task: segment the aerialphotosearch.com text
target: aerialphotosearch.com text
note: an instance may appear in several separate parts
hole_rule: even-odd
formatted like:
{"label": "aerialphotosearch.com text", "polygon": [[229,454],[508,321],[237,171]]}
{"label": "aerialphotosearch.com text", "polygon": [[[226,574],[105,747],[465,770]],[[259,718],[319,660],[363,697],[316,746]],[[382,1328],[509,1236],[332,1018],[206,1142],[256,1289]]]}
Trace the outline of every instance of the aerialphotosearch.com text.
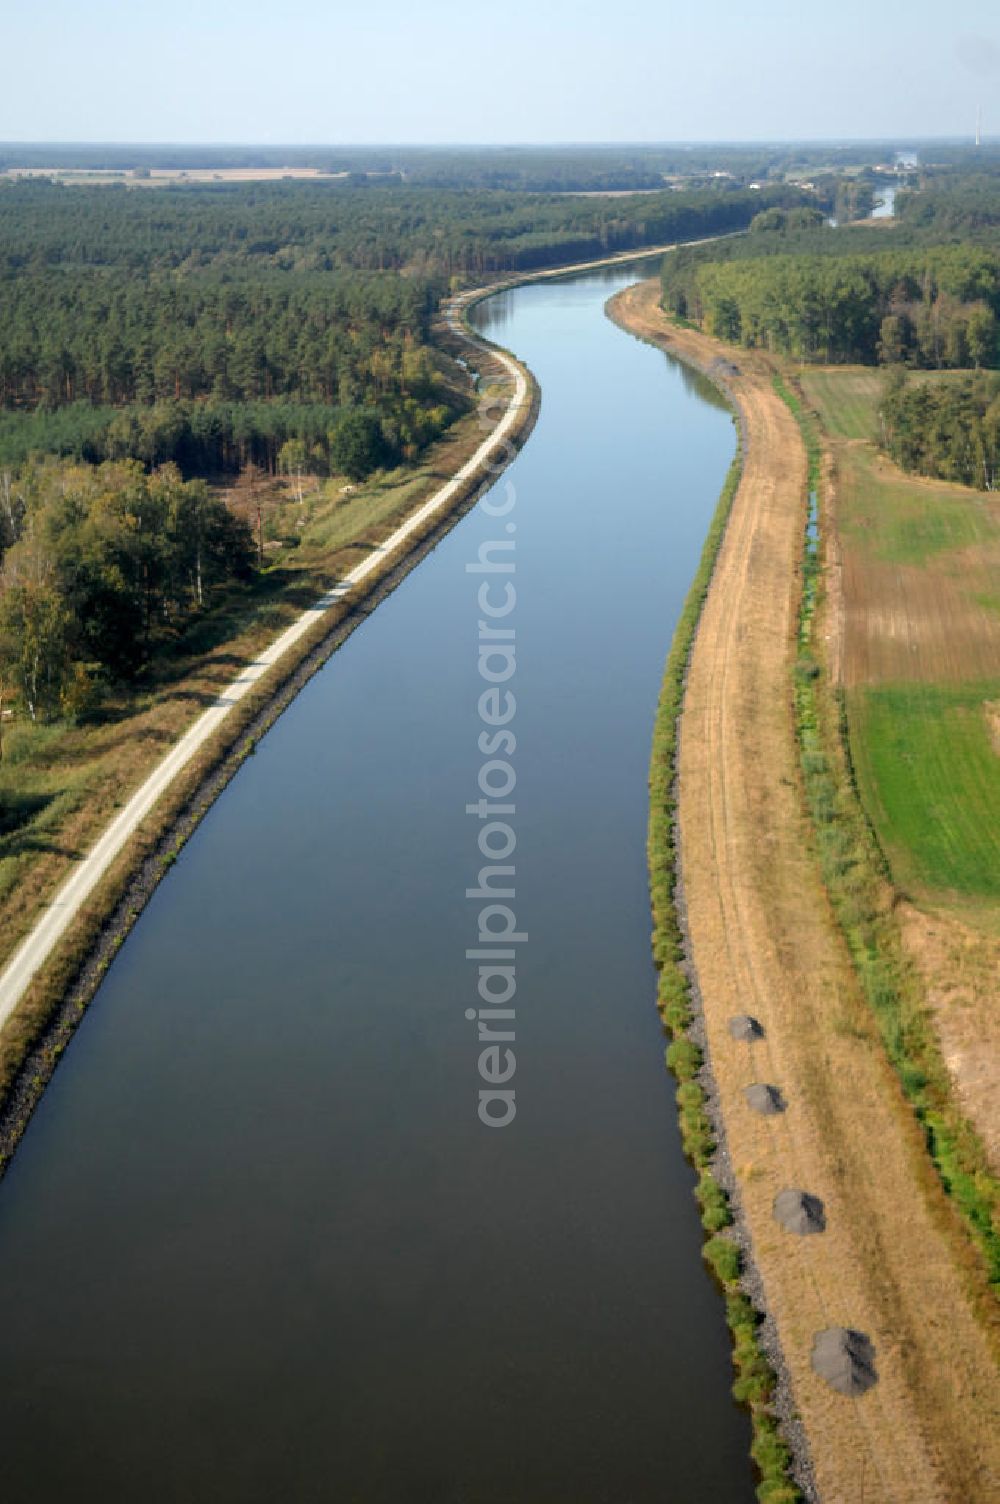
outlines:
{"label": "aerialphotosearch.com text", "polygon": [[478,871],[477,886],[466,889],[466,898],[476,905],[475,943],[466,950],[466,958],[477,966],[477,1005],[466,1010],[466,1018],[477,1025],[478,1115],[483,1124],[494,1129],[508,1126],[516,1116],[515,1072],[517,949],[529,936],[518,928],[516,913],[516,822],[515,720],[516,630],[514,619],[516,600],[516,524],[511,517],[517,496],[510,480],[480,501],[480,510],[493,518],[504,518],[503,537],[481,543],[476,561],[466,564],[467,575],[479,578],[476,600],[478,611],[478,673],[483,685],[477,701],[481,728],[477,740],[480,761],[476,798],[465,806],[467,815],[477,822]]}

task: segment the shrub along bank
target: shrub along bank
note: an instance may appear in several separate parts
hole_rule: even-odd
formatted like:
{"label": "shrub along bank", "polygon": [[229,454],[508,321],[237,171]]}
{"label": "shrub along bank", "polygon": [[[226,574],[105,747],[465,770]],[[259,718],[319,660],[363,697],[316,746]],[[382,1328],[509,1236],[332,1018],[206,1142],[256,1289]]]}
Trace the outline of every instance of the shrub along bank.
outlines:
{"label": "shrub along bank", "polygon": [[696,630],[741,473],[741,456],[738,452],[727,477],[694,578],[676,628],[666,666],[655,722],[650,772],[650,809],[648,843],[654,960],[659,973],[657,999],[661,1017],[671,1039],[665,1061],[678,1080],[677,1098],[683,1146],[699,1177],[695,1193],[708,1239],[702,1253],[725,1293],[727,1320],[733,1340],[734,1397],[750,1409],[753,1431],[752,1455],[762,1477],[756,1493],[763,1504],[791,1504],[802,1497],[791,1473],[792,1455],[780,1434],[772,1403],[777,1378],[758,1336],[761,1317],[741,1287],[742,1257],[738,1244],[724,1231],[734,1221],[728,1195],[713,1171],[716,1142],[701,1076],[704,1061],[701,1049],[690,1034],[694,1016],[690,979],[685,964],[683,931],[677,905],[677,835],[676,806],[677,737],[688,666]]}

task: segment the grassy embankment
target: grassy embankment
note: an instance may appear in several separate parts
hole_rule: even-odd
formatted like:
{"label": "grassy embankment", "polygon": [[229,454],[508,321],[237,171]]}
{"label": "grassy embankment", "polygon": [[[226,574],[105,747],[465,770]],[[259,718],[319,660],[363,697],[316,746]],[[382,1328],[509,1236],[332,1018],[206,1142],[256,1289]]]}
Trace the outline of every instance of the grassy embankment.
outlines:
{"label": "grassy embankment", "polygon": [[[847,691],[834,687],[817,663],[814,627],[821,598],[820,546],[807,535],[795,681],[795,708],[803,779],[826,888],[881,1038],[923,1132],[931,1158],[973,1244],[963,1262],[972,1285],[982,1295],[982,1269],[995,1292],[1000,1285],[1000,1185],[990,1169],[981,1139],[960,1109],[918,977],[903,944],[894,908],[900,874],[919,873],[926,890],[968,896],[979,908],[996,892],[997,871],[988,854],[995,842],[998,785],[970,711],[982,685],[950,686],[916,678],[907,683],[852,683],[850,613],[857,606],[858,572],[845,567],[848,622]],[[837,451],[840,531],[849,542],[853,528],[867,552],[887,557],[892,566],[923,563],[942,549],[978,541],[980,521],[954,515],[957,487],[935,488],[877,471],[876,457],[851,451],[847,474]],[[875,418],[865,393],[838,372],[811,373],[802,383],[813,398],[825,388],[837,395],[823,408],[832,429],[857,440]],[[821,430],[796,393],[778,376],[774,385],[798,421],[808,453],[811,491],[818,494],[822,481]]]}
{"label": "grassy embankment", "polygon": [[659,972],[657,1000],[663,1024],[673,1039],[666,1052],[666,1063],[678,1079],[677,1099],[683,1148],[699,1174],[696,1194],[707,1239],[702,1253],[724,1291],[727,1320],[733,1340],[734,1397],[749,1408],[753,1427],[752,1456],[762,1476],[757,1497],[768,1504],[789,1504],[802,1497],[790,1473],[791,1454],[782,1439],[771,1404],[776,1376],[757,1336],[761,1317],[740,1286],[741,1254],[738,1245],[723,1232],[733,1221],[728,1195],[713,1173],[716,1143],[700,1076],[704,1062],[700,1048],[689,1035],[693,1019],[692,995],[676,898],[677,874],[676,783],[678,723],[684,695],[686,674],[697,626],[742,470],[738,454],[729,472],[705,542],[699,565],[678,621],[667,662],[656,715],[650,771],[650,812],[648,842],[654,959]]}
{"label": "grassy embankment", "polygon": [[[314,488],[301,505],[289,489],[271,515],[269,532],[284,544],[252,588],[233,593],[189,631],[173,659],[162,658],[139,689],[106,702],[90,722],[35,725],[22,717],[4,725],[4,754],[0,769],[0,808],[9,812],[0,833],[0,962],[8,958],[76,862],[176,740],[246,664],[352,566],[364,559],[396,526],[454,474],[483,441],[482,413],[491,405],[497,417],[507,405],[503,377],[484,357],[491,390],[481,393],[480,411],[460,420],[416,467],[377,475],[367,484],[344,491],[342,478]],[[234,767],[255,749],[256,739],[286,703],[277,697],[301,664],[315,667],[357,620],[411,556],[418,558],[422,540],[459,516],[467,503],[457,498],[448,519],[433,518],[398,557],[388,556],[361,596],[337,607],[241,701],[212,741],[191,761],[114,864],[31,987],[0,1038],[0,1100],[5,1096],[26,1058],[81,971],[117,906],[121,906],[134,875],[158,850],[157,865],[169,866],[178,853],[173,831],[210,773],[221,766]],[[36,1100],[71,1032],[62,1018],[55,1034],[32,1059],[29,1082],[21,1081],[20,1094]],[[115,918],[118,944],[138,911],[130,908]],[[109,963],[113,948],[103,956],[88,995]],[[526,410],[515,443],[530,429],[532,413]],[[72,1010],[82,1015],[88,997],[82,996]],[[212,799],[198,800],[198,818]],[[474,496],[479,482],[472,481],[466,495]]]}

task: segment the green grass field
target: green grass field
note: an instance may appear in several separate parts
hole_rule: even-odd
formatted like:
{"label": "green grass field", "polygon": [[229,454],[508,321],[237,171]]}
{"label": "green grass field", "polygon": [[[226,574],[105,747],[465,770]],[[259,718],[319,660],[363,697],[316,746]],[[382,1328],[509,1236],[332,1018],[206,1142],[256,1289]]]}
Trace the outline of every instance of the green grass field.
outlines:
{"label": "green grass field", "polygon": [[851,453],[846,502],[841,519],[841,534],[886,564],[922,565],[944,553],[987,544],[999,536],[995,503],[972,491],[925,481],[916,482],[895,470],[879,464],[867,446]]}
{"label": "green grass field", "polygon": [[918,684],[859,687],[849,694],[848,710],[852,750],[862,798],[877,827],[897,879],[905,886],[937,890],[964,899],[989,902],[1000,900],[1000,758],[991,737],[985,705],[1000,700],[1000,678],[992,682],[954,686]]}
{"label": "green grass field", "polygon": [[844,367],[822,369],[808,368],[801,371],[801,384],[808,403],[820,412],[824,425],[832,435],[849,440],[871,440],[875,433],[877,404],[884,380],[883,372],[873,368]]}
{"label": "green grass field", "polygon": [[[849,590],[846,653],[847,718],[860,795],[897,881],[918,900],[963,911],[967,917],[995,929],[1000,895],[1000,750],[992,738],[985,705],[1000,700],[1000,568],[1000,515],[995,496],[905,475],[880,456],[874,442],[883,372],[856,368],[805,369],[800,375],[804,394],[830,438],[836,466],[835,504]],[[906,635],[894,639],[883,636],[893,620],[907,623]],[[920,373],[926,380],[954,379],[955,373]]]}
{"label": "green grass field", "polygon": [[[874,441],[877,436],[877,415],[879,399],[886,376],[885,368],[845,366],[821,368],[803,367],[799,373],[801,385],[809,405],[820,412],[824,425],[831,436],[852,441]],[[962,370],[952,371],[907,371],[910,383],[936,383],[966,379],[970,372]]]}

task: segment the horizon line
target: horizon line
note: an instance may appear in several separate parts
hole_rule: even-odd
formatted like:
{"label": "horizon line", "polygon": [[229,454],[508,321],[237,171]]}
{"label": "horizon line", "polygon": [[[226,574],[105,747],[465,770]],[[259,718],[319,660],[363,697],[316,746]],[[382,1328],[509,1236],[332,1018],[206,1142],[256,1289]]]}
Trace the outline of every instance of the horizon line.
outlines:
{"label": "horizon line", "polygon": [[[752,148],[783,146],[872,146],[976,144],[971,134],[933,136],[881,135],[860,137],[834,136],[711,138],[499,141],[359,141],[355,142],[219,140],[123,139],[0,139],[0,149],[27,148],[204,149],[237,149],[274,151],[443,150],[639,149]],[[983,138],[996,142],[1000,138]]]}

